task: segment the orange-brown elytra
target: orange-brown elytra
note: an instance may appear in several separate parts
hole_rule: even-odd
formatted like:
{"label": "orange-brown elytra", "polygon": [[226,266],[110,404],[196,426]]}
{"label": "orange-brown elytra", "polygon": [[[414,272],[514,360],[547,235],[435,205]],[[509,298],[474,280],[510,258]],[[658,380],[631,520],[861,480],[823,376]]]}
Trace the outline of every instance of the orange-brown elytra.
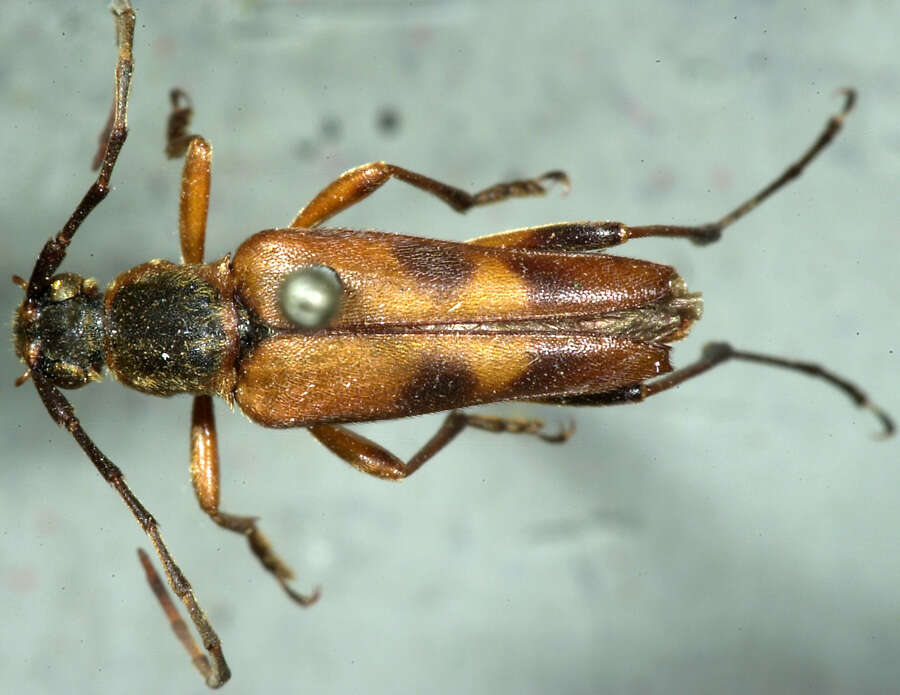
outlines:
{"label": "orange-brown elytra", "polygon": [[[100,173],[59,233],[44,245],[28,280],[14,278],[26,294],[14,318],[14,349],[27,368],[16,384],[31,379],[53,420],[67,429],[129,508],[152,541],[172,591],[183,602],[201,638],[194,640],[145,552],[139,554],[152,589],[195,666],[212,688],[222,685],[230,675],[218,638],[197,602],[191,586],[167,550],[153,517],[126,485],[122,474],[85,433],[60,388],[75,388],[99,379],[104,366],[123,384],[152,395],[193,394],[189,466],[199,505],[216,524],[245,536],[253,553],[296,603],[308,605],[319,593],[299,594],[289,583],[294,576],[257,527],[255,517],[234,515],[219,509],[219,461],[212,396],[237,404],[252,420],[269,427],[304,427],[341,458],[365,473],[392,480],[408,477],[466,428],[533,435],[549,442],[564,442],[572,430],[546,431],[540,420],[504,418],[463,412],[461,408],[504,400],[524,400],[565,405],[605,405],[641,401],[733,358],[800,371],[823,379],[878,415],[888,435],[894,423],[852,383],[816,365],[736,350],[723,343],[710,344],[698,361],[672,372],[669,344],[685,336],[702,312],[701,299],[670,266],[603,254],[603,250],[643,236],[686,237],[697,243],[716,242],[723,230],[793,178],[835,137],[853,106],[856,94],[846,89],[843,106],[803,155],[763,190],[713,224],[689,226],[663,225],[631,226],[616,222],[575,222],[520,229],[459,243],[349,229],[324,229],[321,224],[394,178],[436,196],[458,211],[519,196],[541,195],[549,183],[569,184],[565,174],[553,170],[537,178],[498,184],[472,194],[394,165],[376,162],[348,171],[324,189],[284,228],[255,233],[230,257],[203,262],[212,152],[209,142],[188,131],[193,106],[185,92],[174,89],[165,152],[184,159],[179,221],[182,262],[150,261],[118,275],[102,294],[93,280],[58,271],[76,230],[109,190],[110,176],[126,136],[135,15],[126,0],[113,6],[118,46],[113,108],[97,159]],[[442,426],[411,459],[405,462],[344,424],[450,410]]]}

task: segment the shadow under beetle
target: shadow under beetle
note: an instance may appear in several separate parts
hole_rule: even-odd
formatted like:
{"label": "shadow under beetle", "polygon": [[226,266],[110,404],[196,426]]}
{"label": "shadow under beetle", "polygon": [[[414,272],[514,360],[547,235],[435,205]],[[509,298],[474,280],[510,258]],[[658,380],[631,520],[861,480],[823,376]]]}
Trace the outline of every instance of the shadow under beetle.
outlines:
{"label": "shadow under beetle", "polygon": [[[816,365],[736,350],[724,343],[709,344],[697,362],[672,372],[668,344],[684,337],[701,314],[702,300],[670,266],[595,252],[644,236],[685,237],[701,245],[718,240],[723,230],[793,178],[835,137],[853,106],[856,93],[845,89],[844,104],[807,151],[771,184],[717,222],[696,226],[630,226],[617,222],[560,223],[505,232],[460,243],[349,229],[322,229],[321,224],[395,178],[440,198],[458,212],[509,198],[544,194],[546,183],[569,184],[563,171],[493,186],[473,195],[395,165],[378,162],[352,169],[327,186],[284,228],[259,232],[243,243],[233,256],[203,263],[212,151],[206,139],[187,133],[192,110],[186,93],[173,89],[166,154],[185,158],[179,219],[182,264],[153,260],[119,275],[102,294],[94,281],[71,273],[55,274],[78,227],[108,192],[111,173],[126,137],[135,14],[125,0],[113,5],[118,47],[113,106],[97,157],[98,177],[57,236],[44,245],[29,279],[13,278],[26,292],[13,326],[16,354],[28,367],[16,385],[31,379],[51,417],[73,436],[106,481],[114,487],[152,541],[171,587],[200,633],[203,650],[191,636],[145,552],[138,551],[147,577],[175,632],[210,687],[219,687],[231,676],[217,636],[197,603],[190,585],[167,550],[154,519],[126,485],[121,472],[86,435],[60,388],[76,388],[100,379],[104,364],[122,384],[154,395],[193,394],[190,471],[199,504],[216,524],[246,536],[253,553],[294,601],[307,606],[319,597],[297,593],[287,582],[294,576],[257,528],[255,519],[220,511],[218,456],[211,397],[217,395],[266,427],[304,427],[335,454],[363,472],[393,481],[411,475],[465,428],[534,435],[548,442],[565,442],[572,428],[546,433],[542,421],[463,414],[462,407],[507,400],[590,406],[636,402],[669,389],[732,358],[791,369],[824,379],[878,416],[887,435],[894,431],[893,421],[852,383]],[[407,463],[341,424],[408,416],[450,410],[438,431]]]}

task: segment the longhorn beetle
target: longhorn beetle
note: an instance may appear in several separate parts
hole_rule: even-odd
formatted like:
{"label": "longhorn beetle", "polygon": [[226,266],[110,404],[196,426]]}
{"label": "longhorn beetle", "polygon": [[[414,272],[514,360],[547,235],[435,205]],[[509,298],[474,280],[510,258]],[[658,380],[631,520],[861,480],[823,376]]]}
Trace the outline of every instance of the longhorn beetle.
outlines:
{"label": "longhorn beetle", "polygon": [[[394,178],[437,197],[459,212],[510,198],[543,194],[549,183],[569,184],[563,171],[500,184],[472,194],[392,164],[375,162],[349,170],[323,189],[285,228],[262,231],[247,239],[233,255],[203,263],[212,151],[207,140],[188,131],[193,109],[186,93],[173,89],[166,152],[172,158],[184,157],[179,224],[182,264],[153,260],[120,274],[102,294],[94,280],[57,272],[76,230],[108,193],[111,174],[126,137],[135,14],[126,0],[113,4],[118,49],[113,106],[96,161],[100,173],[59,233],[43,246],[29,279],[13,278],[26,294],[13,319],[14,349],[27,368],[15,384],[31,380],[52,419],[71,433],[105,480],[114,487],[153,543],[172,591],[183,602],[201,638],[202,650],[189,632],[145,552],[138,552],[149,582],[176,633],[209,687],[219,687],[231,676],[218,637],[196,601],[193,590],[165,546],[154,518],[128,487],[119,468],[100,451],[81,426],[61,388],[76,388],[100,379],[104,364],[122,384],[152,395],[193,394],[190,471],[200,507],[217,525],[246,536],[252,552],[295,602],[309,606],[319,594],[301,594],[287,583],[294,576],[259,530],[254,519],[220,511],[218,456],[211,397],[217,395],[259,424],[273,428],[303,427],[335,454],[365,473],[395,481],[411,475],[466,428],[531,435],[554,444],[568,439],[571,427],[548,433],[541,421],[466,414],[461,408],[498,401],[521,400],[562,405],[600,406],[643,401],[733,358],[784,368],[821,378],[876,414],[888,436],[894,431],[893,420],[852,383],[817,365],[737,350],[724,343],[709,344],[697,362],[672,372],[668,344],[684,337],[701,314],[702,302],[672,267],[601,253],[606,249],[640,237],[682,237],[702,245],[719,240],[722,231],[792,179],[834,139],[855,102],[855,92],[844,90],[844,104],[805,153],[768,186],[719,220],[710,224],[629,226],[619,222],[572,222],[520,229],[457,243],[351,229],[326,229],[322,224]],[[406,463],[343,424],[449,411],[443,425]]]}

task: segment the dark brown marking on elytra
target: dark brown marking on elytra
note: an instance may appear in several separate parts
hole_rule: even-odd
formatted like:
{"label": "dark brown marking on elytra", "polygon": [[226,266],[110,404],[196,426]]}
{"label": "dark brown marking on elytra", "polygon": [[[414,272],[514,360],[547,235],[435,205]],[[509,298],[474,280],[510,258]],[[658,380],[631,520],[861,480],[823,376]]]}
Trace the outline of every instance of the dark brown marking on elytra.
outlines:
{"label": "dark brown marking on elytra", "polygon": [[458,293],[468,282],[475,270],[475,265],[470,256],[472,250],[460,245],[441,243],[422,244],[419,239],[407,237],[397,237],[390,240],[392,251],[404,270],[412,276],[420,287],[444,297]]}
{"label": "dark brown marking on elytra", "polygon": [[546,344],[534,355],[528,367],[509,388],[510,393],[520,393],[530,397],[605,391],[623,385],[642,381],[672,370],[668,361],[669,346],[622,339],[607,339],[600,345],[593,341],[585,343],[575,339],[567,344]]}
{"label": "dark brown marking on elytra", "polygon": [[571,380],[563,377],[572,371],[571,357],[567,351],[547,348],[532,356],[527,369],[509,386],[509,392],[533,395],[544,394],[568,390]]}
{"label": "dark brown marking on elytra", "polygon": [[530,305],[541,306],[550,303],[558,307],[562,313],[573,315],[585,312],[620,310],[640,307],[657,300],[671,292],[670,283],[673,271],[670,267],[646,262],[610,256],[546,253],[514,253],[507,262],[512,270],[521,276],[526,284]]}
{"label": "dark brown marking on elytra", "polygon": [[431,357],[425,359],[403,389],[400,400],[404,405],[407,412],[429,412],[452,409],[473,402],[479,385],[476,376],[463,361]]}
{"label": "dark brown marking on elytra", "polygon": [[583,283],[579,282],[579,278],[572,276],[565,264],[560,262],[560,258],[554,255],[517,254],[507,262],[514,271],[521,274],[527,288],[530,304],[536,306],[546,304],[548,300],[569,305],[580,304],[584,296]]}

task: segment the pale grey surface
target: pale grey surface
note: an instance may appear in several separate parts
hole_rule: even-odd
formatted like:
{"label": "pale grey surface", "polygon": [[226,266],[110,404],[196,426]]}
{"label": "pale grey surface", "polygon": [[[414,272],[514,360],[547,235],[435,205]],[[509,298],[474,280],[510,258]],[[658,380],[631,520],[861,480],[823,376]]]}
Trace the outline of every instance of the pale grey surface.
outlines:
{"label": "pale grey surface", "polygon": [[[299,588],[325,587],[321,604],[305,612],[290,605],[237,539],[212,526],[196,507],[187,475],[187,399],[153,400],[108,382],[71,395],[90,435],[124,470],[139,496],[153,512],[222,638],[234,675],[228,693],[885,692],[900,682],[899,443],[873,441],[877,423],[822,385],[791,375],[736,364],[639,407],[575,412],[580,430],[564,449],[521,439],[469,433],[406,484],[392,485],[357,474],[298,431],[268,432],[219,407],[225,510],[262,515],[264,528],[300,573]],[[707,221],[758,188],[810,142],[839,102],[833,90],[851,83],[862,96],[844,134],[803,179],[728,232],[723,243],[702,250],[685,243],[634,242],[621,252],[674,264],[707,298],[707,315],[674,356],[679,365],[694,359],[704,341],[725,338],[745,348],[818,359],[861,382],[895,414],[900,413],[897,344],[900,124],[896,2],[672,3],[430,2],[220,2],[140,4],[130,137],[114,175],[115,191],[81,229],[65,267],[106,280],[149,257],[177,258],[176,207],[180,167],[160,155],[169,86],[189,88],[197,106],[196,126],[216,147],[208,256],[221,256],[258,228],[283,225],[323,184],[351,165],[382,158],[469,188],[562,167],[575,182],[571,195],[511,203],[460,215],[396,183],[335,222],[452,239],[551,221],[610,217],[634,223]],[[148,542],[70,439],[51,424],[30,385],[12,390],[18,367],[10,354],[1,360],[3,458],[0,481],[0,692],[204,692],[145,587],[133,549]],[[64,8],[50,2],[6,4],[0,24],[0,117],[4,166],[0,191],[0,276],[29,273],[41,242],[58,228],[90,183],[88,165],[109,103],[113,62],[112,24],[101,1]],[[439,423],[432,417],[364,428],[399,452],[411,453]],[[375,122],[385,106],[397,109],[402,122],[395,136],[380,134]],[[565,418],[562,411],[504,404],[488,412]],[[0,283],[6,312],[20,299],[18,288]]]}

